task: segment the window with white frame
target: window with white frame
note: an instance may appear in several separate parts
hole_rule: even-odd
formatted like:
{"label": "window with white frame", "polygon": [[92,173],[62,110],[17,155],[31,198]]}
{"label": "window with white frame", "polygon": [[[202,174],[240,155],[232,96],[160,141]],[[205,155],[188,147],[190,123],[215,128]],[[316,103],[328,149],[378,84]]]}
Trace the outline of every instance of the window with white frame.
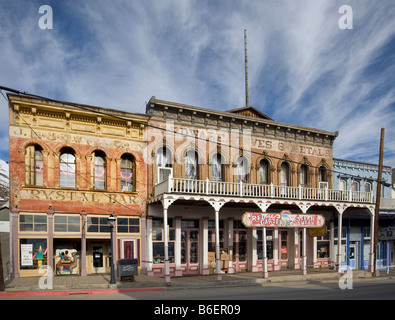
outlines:
{"label": "window with white frame", "polygon": [[166,180],[171,176],[172,176],[172,154],[170,150],[166,147],[160,147],[157,151],[157,159],[156,157],[158,172],[158,182],[160,182]]}

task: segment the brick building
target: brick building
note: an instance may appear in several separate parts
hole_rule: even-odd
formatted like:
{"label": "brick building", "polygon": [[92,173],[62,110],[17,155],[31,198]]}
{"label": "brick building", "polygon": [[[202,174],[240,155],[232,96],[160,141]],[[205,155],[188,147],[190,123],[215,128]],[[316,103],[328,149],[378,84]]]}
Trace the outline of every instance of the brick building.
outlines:
{"label": "brick building", "polygon": [[144,225],[147,192],[146,183],[146,168],[144,160],[145,143],[143,138],[148,116],[77,104],[57,102],[24,96],[9,94],[9,149],[11,232],[12,236],[14,277],[39,275],[39,266],[47,265],[57,274],[79,274],[83,275],[108,272],[111,253],[110,238],[111,232],[107,220],[110,214],[116,215],[117,221],[116,228],[112,229],[115,241],[116,259],[125,258],[137,258],[141,269],[141,253],[143,249]]}

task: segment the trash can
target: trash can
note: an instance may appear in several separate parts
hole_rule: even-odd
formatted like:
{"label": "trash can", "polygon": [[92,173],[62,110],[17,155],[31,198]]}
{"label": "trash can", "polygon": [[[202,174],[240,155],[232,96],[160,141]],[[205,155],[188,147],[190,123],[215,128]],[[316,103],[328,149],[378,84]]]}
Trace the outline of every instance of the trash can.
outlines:
{"label": "trash can", "polygon": [[121,281],[134,281],[134,276],[139,274],[138,273],[138,260],[136,259],[120,259],[117,261],[118,267],[118,276],[120,277]]}

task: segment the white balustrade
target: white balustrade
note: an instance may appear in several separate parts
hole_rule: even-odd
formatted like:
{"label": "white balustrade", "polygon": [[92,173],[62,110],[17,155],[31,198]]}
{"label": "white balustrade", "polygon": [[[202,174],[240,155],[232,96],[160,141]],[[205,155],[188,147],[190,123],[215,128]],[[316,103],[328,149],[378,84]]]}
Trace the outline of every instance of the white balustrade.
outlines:
{"label": "white balustrade", "polygon": [[264,198],[304,200],[335,201],[365,203],[373,203],[373,199],[372,192],[365,192],[346,190],[337,190],[313,188],[298,186],[299,187],[256,184],[249,184],[241,182],[227,182],[203,180],[176,178],[168,177],[170,178],[157,184],[154,191],[155,196],[165,193],[171,193],[213,195],[218,195],[240,197]]}

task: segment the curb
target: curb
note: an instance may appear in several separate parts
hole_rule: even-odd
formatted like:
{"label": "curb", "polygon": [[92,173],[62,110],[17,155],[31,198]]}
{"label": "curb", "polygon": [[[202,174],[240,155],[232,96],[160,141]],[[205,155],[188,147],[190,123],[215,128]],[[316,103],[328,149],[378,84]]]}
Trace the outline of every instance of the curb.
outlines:
{"label": "curb", "polygon": [[32,297],[55,296],[68,296],[84,294],[89,295],[97,295],[112,294],[132,292],[156,291],[163,291],[165,288],[131,288],[129,289],[103,289],[81,290],[55,291],[41,291],[7,292],[0,292],[0,298],[5,297],[10,297],[8,298],[17,297]]}

